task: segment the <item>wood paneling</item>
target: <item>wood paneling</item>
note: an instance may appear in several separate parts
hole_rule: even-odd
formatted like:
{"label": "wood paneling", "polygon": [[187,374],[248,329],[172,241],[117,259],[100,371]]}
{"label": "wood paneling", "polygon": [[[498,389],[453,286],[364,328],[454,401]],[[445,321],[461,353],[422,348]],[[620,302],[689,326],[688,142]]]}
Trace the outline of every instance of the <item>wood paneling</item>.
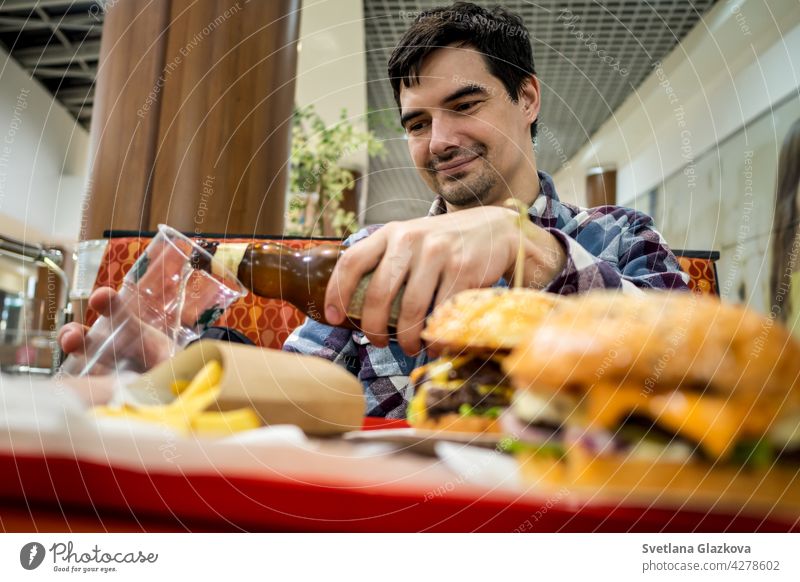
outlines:
{"label": "wood paneling", "polygon": [[159,146],[155,167],[150,227],[155,228],[159,222],[166,222],[180,229],[218,232],[280,234],[283,229],[290,125],[294,96],[294,77],[297,56],[296,43],[299,21],[298,2],[287,1],[241,3],[235,0],[173,0],[170,33],[166,56],[166,63],[179,63],[164,93],[161,111]]}
{"label": "wood paneling", "polygon": [[[143,32],[138,44],[128,43],[124,59],[113,49],[104,52],[111,64],[101,61],[102,81],[115,88],[106,93],[121,95],[123,114],[96,107],[91,129],[114,122],[116,114],[127,123],[97,148],[88,237],[97,237],[106,229],[154,229],[161,221],[186,231],[281,234],[283,229],[291,114],[293,110],[300,0],[245,2],[241,0],[129,0],[114,4],[106,17],[114,22],[123,12],[114,13],[118,6],[124,6],[130,25],[135,7],[145,11],[157,4],[160,12],[151,16],[165,32],[161,37],[149,30],[150,41]],[[148,59],[158,51],[156,74],[138,79],[136,88],[122,78],[118,68],[129,68],[143,56]],[[104,30],[103,47],[114,44],[114,37],[125,38],[130,32],[114,24]],[[129,142],[139,145],[138,139],[146,146],[127,153]]]}
{"label": "wood paneling", "polygon": [[148,191],[158,132],[158,100],[148,100],[161,74],[169,15],[170,0],[151,1],[128,0],[110,4],[105,17],[91,128],[91,169],[86,208],[79,236],[80,240],[100,238],[105,229],[139,229],[148,219]]}

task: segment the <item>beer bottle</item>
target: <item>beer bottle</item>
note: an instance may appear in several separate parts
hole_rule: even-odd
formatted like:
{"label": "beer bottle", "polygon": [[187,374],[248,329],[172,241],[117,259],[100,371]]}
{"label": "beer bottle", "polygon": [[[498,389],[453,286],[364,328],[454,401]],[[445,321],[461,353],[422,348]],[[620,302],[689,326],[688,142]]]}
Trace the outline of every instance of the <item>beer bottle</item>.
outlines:
{"label": "beer bottle", "polygon": [[[211,265],[199,265],[213,273],[225,268],[237,275],[242,284],[255,294],[263,298],[286,300],[306,315],[319,322],[330,325],[324,316],[324,301],[327,285],[336,263],[346,247],[334,244],[324,244],[301,250],[291,248],[275,242],[239,243],[219,243],[206,241],[201,243],[215,258]],[[367,287],[371,278],[371,273],[363,276],[356,289],[346,312],[347,318],[338,326],[356,330],[360,329],[360,321],[363,310]],[[388,323],[390,333],[395,334],[401,298],[404,290],[402,286],[393,302]]]}

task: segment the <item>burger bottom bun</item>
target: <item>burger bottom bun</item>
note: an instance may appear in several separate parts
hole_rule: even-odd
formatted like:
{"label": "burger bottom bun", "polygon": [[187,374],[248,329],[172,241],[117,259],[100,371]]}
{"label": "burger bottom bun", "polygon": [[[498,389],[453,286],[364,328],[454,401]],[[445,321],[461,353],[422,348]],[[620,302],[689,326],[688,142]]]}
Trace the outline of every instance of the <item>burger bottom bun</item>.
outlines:
{"label": "burger bottom bun", "polygon": [[561,460],[529,452],[517,453],[521,479],[526,485],[537,490],[567,492],[565,502],[636,505],[647,507],[674,507],[697,510],[727,510],[773,514],[783,521],[792,522],[800,518],[800,480],[796,470],[776,465],[763,469],[743,469],[694,461],[680,462],[633,458],[620,454],[596,456],[586,452],[573,449]]}
{"label": "burger bottom bun", "polygon": [[433,419],[427,418],[413,422],[412,425],[414,428],[435,431],[478,433],[502,433],[498,419],[478,416],[465,416],[454,413],[449,413],[437,417]]}

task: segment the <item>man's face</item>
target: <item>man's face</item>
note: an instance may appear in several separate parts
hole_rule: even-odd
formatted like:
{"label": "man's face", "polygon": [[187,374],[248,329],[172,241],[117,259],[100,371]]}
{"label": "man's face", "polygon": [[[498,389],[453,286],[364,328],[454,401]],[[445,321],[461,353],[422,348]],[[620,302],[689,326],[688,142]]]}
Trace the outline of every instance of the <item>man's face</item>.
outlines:
{"label": "man's face", "polygon": [[458,208],[497,203],[507,197],[515,176],[531,163],[530,123],[538,112],[538,84],[534,88],[535,113],[531,114],[530,92],[513,103],[501,81],[490,73],[481,55],[470,47],[446,47],[433,52],[424,60],[419,73],[419,83],[410,87],[400,86],[401,120],[408,137],[409,150],[415,165],[430,189],[439,194],[451,205]]}

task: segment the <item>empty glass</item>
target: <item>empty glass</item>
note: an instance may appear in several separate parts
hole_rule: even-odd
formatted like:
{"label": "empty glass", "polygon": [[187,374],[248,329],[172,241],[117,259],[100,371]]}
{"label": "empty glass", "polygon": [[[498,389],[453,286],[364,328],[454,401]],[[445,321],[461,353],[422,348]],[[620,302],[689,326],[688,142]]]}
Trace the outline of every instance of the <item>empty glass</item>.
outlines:
{"label": "empty glass", "polygon": [[158,233],[126,275],[116,297],[111,301],[109,316],[100,316],[87,333],[83,351],[68,355],[61,369],[64,373],[75,376],[116,373],[127,371],[142,372],[169,358],[199,336],[236,299],[248,293],[234,275],[218,264],[214,271],[223,275],[212,274],[200,267],[211,265],[215,260],[206,250],[176,230],[166,225],[159,225]]}

